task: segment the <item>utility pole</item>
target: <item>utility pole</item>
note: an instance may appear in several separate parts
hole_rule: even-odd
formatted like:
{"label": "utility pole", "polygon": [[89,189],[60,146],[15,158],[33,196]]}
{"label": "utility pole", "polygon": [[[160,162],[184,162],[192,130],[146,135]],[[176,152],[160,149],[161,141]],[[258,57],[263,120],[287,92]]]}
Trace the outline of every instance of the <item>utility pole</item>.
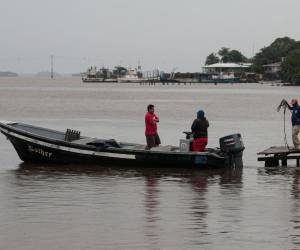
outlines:
{"label": "utility pole", "polygon": [[54,56],[52,54],[51,56],[51,78],[52,80],[54,76],[53,69],[53,60]]}

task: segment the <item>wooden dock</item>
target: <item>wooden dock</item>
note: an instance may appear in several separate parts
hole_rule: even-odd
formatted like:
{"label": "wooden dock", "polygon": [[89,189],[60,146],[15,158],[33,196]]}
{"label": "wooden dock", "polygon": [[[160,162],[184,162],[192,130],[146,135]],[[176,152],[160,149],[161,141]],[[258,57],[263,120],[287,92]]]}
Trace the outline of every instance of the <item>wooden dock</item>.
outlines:
{"label": "wooden dock", "polygon": [[265,166],[279,166],[281,161],[281,166],[287,166],[287,161],[290,160],[296,160],[296,164],[299,168],[300,162],[300,149],[288,148],[284,146],[274,146],[269,148],[258,153],[256,153],[260,156],[258,157],[258,161],[263,161],[265,162]]}

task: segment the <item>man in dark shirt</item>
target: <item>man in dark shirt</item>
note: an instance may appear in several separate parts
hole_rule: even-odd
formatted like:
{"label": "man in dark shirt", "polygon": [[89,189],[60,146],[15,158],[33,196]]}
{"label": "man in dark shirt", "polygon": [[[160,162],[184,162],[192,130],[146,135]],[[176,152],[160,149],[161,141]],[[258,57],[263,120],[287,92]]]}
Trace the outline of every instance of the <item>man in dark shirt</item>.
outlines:
{"label": "man in dark shirt", "polygon": [[209,123],[205,116],[205,114],[203,110],[199,110],[197,113],[197,118],[194,120],[192,125],[191,128],[193,135],[194,140],[193,141],[192,146],[192,150],[194,151],[201,152],[205,151],[205,148],[208,142],[208,134],[207,130],[209,126]]}
{"label": "man in dark shirt", "polygon": [[300,143],[298,135],[300,131],[300,107],[298,104],[298,100],[296,99],[292,99],[291,102],[291,106],[286,102],[287,107],[292,111],[291,121],[292,123],[292,137],[294,146],[296,149],[300,149]]}
{"label": "man in dark shirt", "polygon": [[159,122],[159,118],[154,112],[154,105],[150,104],[147,107],[147,112],[145,116],[145,132],[146,140],[147,144],[146,149],[150,149],[153,147],[157,147],[161,142],[157,132],[157,123]]}

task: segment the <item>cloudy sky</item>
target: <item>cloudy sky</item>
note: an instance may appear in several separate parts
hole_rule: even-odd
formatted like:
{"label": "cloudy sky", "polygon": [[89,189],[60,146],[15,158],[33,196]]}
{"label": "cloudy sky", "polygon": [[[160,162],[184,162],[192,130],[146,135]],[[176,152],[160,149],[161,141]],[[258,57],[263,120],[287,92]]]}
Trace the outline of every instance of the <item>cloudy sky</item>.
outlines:
{"label": "cloudy sky", "polygon": [[71,73],[84,71],[90,65],[111,67],[120,63],[125,66],[135,66],[140,62],[144,70],[156,68],[167,71],[176,68],[180,71],[199,71],[209,53],[216,52],[222,47],[240,50],[245,56],[250,57],[279,37],[288,36],[296,40],[300,40],[300,0],[166,0],[38,0],[0,0],[0,28],[1,32],[0,41],[0,71],[14,71],[18,73],[31,73],[50,70],[50,55],[54,55],[54,70],[60,73]]}

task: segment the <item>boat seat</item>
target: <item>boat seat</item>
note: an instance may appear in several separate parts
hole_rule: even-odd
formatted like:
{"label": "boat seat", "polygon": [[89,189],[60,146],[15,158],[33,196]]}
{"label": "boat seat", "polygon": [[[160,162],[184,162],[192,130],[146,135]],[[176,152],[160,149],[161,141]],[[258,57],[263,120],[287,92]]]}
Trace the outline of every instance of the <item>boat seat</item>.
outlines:
{"label": "boat seat", "polygon": [[85,144],[90,145],[92,145],[98,148],[99,149],[104,149],[109,147],[120,148],[122,147],[120,145],[116,140],[112,139],[105,140],[103,139],[98,139],[94,140]]}
{"label": "boat seat", "polygon": [[138,150],[145,150],[146,149],[146,145],[137,145],[135,146],[131,149]]}
{"label": "boat seat", "polygon": [[98,139],[94,138],[86,137],[88,138],[83,138],[76,140],[72,141],[72,143],[80,144],[85,145],[94,141]]}
{"label": "boat seat", "polygon": [[171,145],[166,145],[164,146],[160,146],[151,148],[150,150],[153,151],[157,151],[168,152],[173,151],[175,151],[173,150],[177,148]]}

